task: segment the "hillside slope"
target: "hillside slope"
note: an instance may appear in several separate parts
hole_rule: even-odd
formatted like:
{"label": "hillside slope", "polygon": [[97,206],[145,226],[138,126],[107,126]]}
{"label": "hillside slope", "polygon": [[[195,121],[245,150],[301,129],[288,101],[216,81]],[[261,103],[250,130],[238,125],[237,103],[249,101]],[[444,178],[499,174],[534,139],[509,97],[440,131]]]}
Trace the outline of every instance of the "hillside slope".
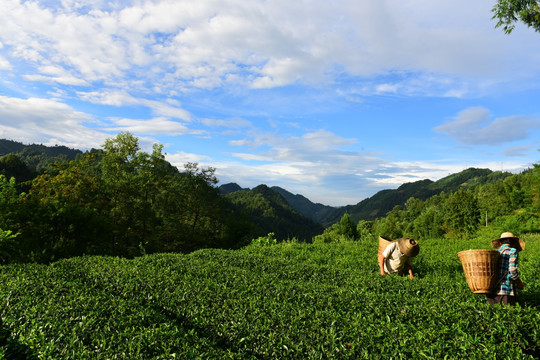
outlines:
{"label": "hillside slope", "polygon": [[26,145],[22,143],[5,139],[0,139],[0,157],[10,154],[14,154],[16,156],[31,170],[40,171],[47,168],[49,164],[55,161],[65,161],[74,160],[78,155],[83,153],[81,150],[73,149],[63,146],[49,146],[38,144],[34,144]]}
{"label": "hillside slope", "polygon": [[336,209],[336,207],[325,205],[318,203],[314,203],[302,195],[298,194],[295,195],[284,189],[280,187],[274,186],[270,188],[280,194],[281,194],[292,207],[301,214],[309,218],[318,223],[323,223],[328,216],[333,213]]}
{"label": "hillside slope", "polygon": [[353,221],[364,220],[371,220],[385,216],[387,212],[391,210],[398,205],[402,206],[409,198],[414,197],[423,200],[443,192],[448,193],[456,191],[461,188],[467,188],[478,185],[500,181],[512,174],[505,172],[494,172],[488,169],[469,168],[461,172],[447,176],[435,182],[427,179],[401,185],[397,189],[380,191],[373,196],[363,200],[355,205],[351,205],[336,209],[333,213],[328,216],[322,223],[328,225],[339,221],[339,219],[347,212]]}
{"label": "hillside slope", "polygon": [[260,185],[251,190],[241,190],[233,192],[225,196],[242,212],[247,216],[250,221],[258,226],[262,232],[260,235],[265,235],[273,231],[278,239],[283,240],[295,237],[303,241],[310,241],[313,236],[320,234],[323,230],[322,226],[301,214],[292,207],[282,195],[265,185]]}

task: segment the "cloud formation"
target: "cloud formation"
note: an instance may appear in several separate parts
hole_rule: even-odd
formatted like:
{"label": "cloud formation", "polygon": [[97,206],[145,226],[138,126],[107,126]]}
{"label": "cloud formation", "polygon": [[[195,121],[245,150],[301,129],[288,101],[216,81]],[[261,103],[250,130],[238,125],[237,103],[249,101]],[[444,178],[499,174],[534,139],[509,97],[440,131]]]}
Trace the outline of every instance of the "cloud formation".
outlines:
{"label": "cloud formation", "polygon": [[79,149],[99,148],[106,138],[106,134],[94,130],[84,125],[95,121],[90,115],[75,110],[66,104],[52,100],[36,98],[22,99],[0,96],[0,137],[20,141],[26,143],[40,143],[51,146],[60,144]]}
{"label": "cloud formation", "polygon": [[[223,87],[232,83],[253,88],[269,88],[296,83],[330,83],[343,71],[352,76],[368,76],[386,74],[391,71],[406,81],[412,72],[450,77],[460,84],[470,74],[483,77],[510,72],[519,61],[507,62],[507,47],[516,46],[508,42],[496,43],[488,35],[488,29],[476,20],[445,22],[447,11],[467,20],[472,7],[484,7],[489,15],[488,1],[473,5],[463,0],[453,1],[451,10],[439,3],[379,0],[366,1],[360,6],[352,1],[340,0],[330,3],[320,0],[312,0],[307,4],[280,0],[271,2],[257,1],[229,1],[205,0],[174,2],[164,1],[139,1],[113,5],[96,1],[83,6],[79,3],[64,1],[48,7],[37,1],[4,0],[0,9],[1,68],[9,68],[11,60],[27,62],[27,72],[22,76],[29,81],[65,84],[84,87],[101,81],[108,87],[142,91],[149,88],[168,93]],[[383,83],[374,85],[374,91],[396,91],[396,85]],[[419,18],[418,5],[423,9]],[[437,24],[427,19],[437,19]]]}
{"label": "cloud formation", "polygon": [[434,130],[440,133],[448,135],[458,142],[469,145],[489,145],[494,146],[501,145],[515,141],[529,138],[531,130],[540,129],[540,118],[524,115],[516,115],[498,118],[492,120],[491,115],[489,110],[483,107],[472,107],[462,111],[451,121],[435,127]]}

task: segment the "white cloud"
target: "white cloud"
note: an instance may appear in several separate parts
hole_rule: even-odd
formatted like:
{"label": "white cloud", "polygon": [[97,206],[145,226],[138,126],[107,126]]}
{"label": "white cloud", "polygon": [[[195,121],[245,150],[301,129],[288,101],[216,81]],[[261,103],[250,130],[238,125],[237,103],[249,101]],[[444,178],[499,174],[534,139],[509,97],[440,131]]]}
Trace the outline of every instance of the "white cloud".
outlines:
{"label": "white cloud", "polygon": [[517,157],[526,156],[532,152],[537,152],[540,147],[540,142],[537,141],[535,144],[525,145],[521,145],[509,147],[504,150],[503,153],[504,156],[513,157]]}
{"label": "white cloud", "polygon": [[233,129],[248,128],[252,126],[251,122],[245,119],[241,118],[221,119],[222,120],[204,118],[200,120],[203,124],[209,127],[222,127],[229,128]]}
{"label": "white cloud", "polygon": [[183,152],[176,152],[171,154],[166,153],[166,160],[170,162],[174,166],[176,166],[179,170],[183,170],[185,164],[189,162],[198,163],[205,167],[210,165],[203,165],[210,162],[210,158],[205,155],[196,154]]}
{"label": "white cloud", "polygon": [[[343,72],[356,76],[371,76],[392,73],[399,74],[404,81],[412,74],[427,73],[445,75],[463,82],[471,75],[476,78],[468,83],[474,92],[489,76],[503,81],[539,74],[539,48],[532,46],[526,51],[512,51],[531,42],[514,40],[521,34],[513,34],[511,39],[502,35],[493,37],[493,23],[490,18],[491,1],[483,0],[472,5],[464,0],[453,1],[451,6],[439,2],[372,0],[363,2],[361,6],[350,0],[341,0],[330,3],[320,0],[299,3],[281,0],[271,2],[198,0],[177,2],[161,1],[143,1],[113,6],[103,1],[89,2],[83,7],[77,2],[63,2],[54,8],[36,1],[4,0],[0,8],[0,40],[6,54],[0,63],[5,69],[11,58],[25,61],[36,69],[26,74],[29,80],[79,85],[103,82],[110,87],[137,89],[152,86],[161,91],[187,91],[194,88],[205,89],[226,85],[230,81],[256,88],[276,87],[298,82],[327,84]],[[64,69],[70,76],[47,74],[47,67]],[[407,89],[383,82],[380,89]],[[444,90],[445,94],[455,94],[454,88]],[[476,18],[480,12],[487,15],[482,19]]]}
{"label": "white cloud", "polygon": [[5,57],[1,56],[0,57],[0,70],[10,70],[12,69],[12,65],[11,64]]}
{"label": "white cloud", "polygon": [[175,136],[189,134],[204,134],[205,132],[201,130],[191,130],[185,126],[185,124],[165,118],[141,119],[128,119],[124,118],[120,119],[114,118],[110,119],[114,126],[102,128],[104,131],[111,132],[129,132],[139,134],[153,135],[164,134],[170,136]]}
{"label": "white cloud", "polygon": [[455,140],[461,143],[471,145],[489,145],[494,146],[528,138],[532,130],[540,128],[540,119],[525,115],[514,115],[490,120],[491,115],[488,109],[481,107],[472,107],[462,111],[451,121],[433,128],[437,132],[449,135]]}
{"label": "white cloud", "polygon": [[48,145],[62,144],[72,148],[83,149],[96,148],[101,146],[108,135],[88,128],[85,124],[94,121],[90,115],[75,110],[66,104],[52,100],[37,98],[22,99],[3,96],[0,96],[0,117],[2,121],[0,125],[0,137],[25,142],[33,142]]}
{"label": "white cloud", "polygon": [[119,107],[124,106],[138,106],[142,105],[151,109],[155,115],[160,116],[181,119],[185,121],[191,121],[191,114],[186,110],[180,107],[182,105],[178,102],[170,99],[166,99],[163,101],[151,100],[144,98],[137,98],[131,95],[125,90],[106,89],[101,91],[81,92],[77,92],[81,99],[97,104],[108,105]]}

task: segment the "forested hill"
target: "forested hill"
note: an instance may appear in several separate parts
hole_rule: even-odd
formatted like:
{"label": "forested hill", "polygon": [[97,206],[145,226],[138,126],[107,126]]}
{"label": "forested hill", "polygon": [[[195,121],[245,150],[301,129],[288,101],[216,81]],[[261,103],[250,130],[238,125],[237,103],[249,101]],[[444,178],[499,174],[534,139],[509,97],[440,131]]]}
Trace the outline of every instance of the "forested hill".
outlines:
{"label": "forested hill", "polygon": [[323,224],[329,216],[331,214],[338,208],[318,203],[314,203],[302,195],[298,194],[295,195],[282,188],[275,186],[270,188],[280,194],[281,194],[294,209],[305,216],[317,222],[318,223]]}
{"label": "forested hill", "polygon": [[[403,206],[409,198],[413,197],[419,199],[424,200],[443,192],[448,193],[478,185],[500,181],[512,174],[505,172],[494,172],[488,169],[469,168],[456,174],[452,174],[437,181],[427,179],[404,184],[395,189],[389,189],[381,190],[371,197],[365,199],[355,205],[349,205],[342,207],[335,207],[314,203],[305,197],[298,194],[294,195],[286,190],[276,186],[269,188],[283,196],[289,205],[301,214],[326,227],[339,221],[346,212],[354,222],[361,220],[373,220],[384,216],[397,205]],[[248,190],[235,183],[231,183],[220,186],[221,194],[230,194],[242,190]]]}
{"label": "forested hill", "polygon": [[83,153],[81,150],[73,149],[63,146],[49,146],[38,144],[34,144],[26,145],[22,143],[5,139],[0,139],[0,157],[10,154],[14,155],[26,165],[30,169],[40,171],[47,168],[49,163],[56,161],[74,160],[79,155]]}
{"label": "forested hill", "polygon": [[494,172],[488,169],[470,168],[458,173],[452,174],[434,182],[427,179],[401,185],[396,189],[380,191],[373,196],[365,199],[355,205],[351,205],[336,209],[333,213],[328,216],[322,223],[326,225],[338,222],[345,213],[348,213],[353,221],[364,220],[373,220],[377,218],[386,216],[386,213],[398,205],[403,206],[409,198],[413,197],[418,199],[425,200],[442,192],[449,193],[462,189],[466,189],[476,185],[498,182],[512,175],[511,173],[498,171]]}
{"label": "forested hill", "polygon": [[[346,212],[353,221],[377,219],[384,216],[397,205],[404,205],[407,200],[412,197],[423,200],[442,192],[449,193],[462,188],[500,181],[512,174],[505,172],[494,172],[488,169],[469,168],[459,173],[453,174],[434,182],[427,179],[401,185],[396,189],[383,190],[370,197],[354,205],[349,205],[339,208],[312,202],[301,194],[295,195],[284,189],[276,186],[270,187],[263,185],[265,197],[274,200],[264,206],[277,206],[283,210],[283,206],[273,193],[278,194],[293,209],[298,213],[325,227],[338,222]],[[28,180],[49,167],[51,162],[72,160],[81,155],[82,151],[61,146],[48,146],[36,144],[26,145],[12,140],[0,139],[0,173],[8,176],[14,176],[20,180]],[[239,192],[250,193],[250,189],[241,187],[235,182],[219,186],[220,193],[227,196]],[[269,225],[266,219],[262,219],[258,223],[264,232]],[[255,210],[251,204],[251,209],[255,213],[248,215],[255,220],[255,214],[265,214],[262,209]],[[261,191],[255,191],[251,196],[261,196]],[[239,196],[230,196],[232,200]],[[305,226],[302,221],[300,227]]]}
{"label": "forested hill", "polygon": [[[322,224],[325,222],[329,215],[333,213],[338,208],[318,203],[314,203],[301,194],[294,194],[278,186],[271,186],[269,189],[281,195],[290,206],[299,213],[317,223]],[[243,188],[239,185],[235,183],[229,183],[219,186],[219,190],[222,195],[230,194],[241,190],[248,191],[251,189],[247,188]]]}
{"label": "forested hill", "polygon": [[237,208],[247,216],[250,222],[254,224],[266,234],[273,232],[278,239],[291,239],[295,237],[302,241],[311,241],[312,237],[320,233],[324,230],[321,225],[301,214],[292,207],[282,195],[265,185],[260,185],[251,190],[246,189],[235,191],[225,195],[227,199],[233,203]]}

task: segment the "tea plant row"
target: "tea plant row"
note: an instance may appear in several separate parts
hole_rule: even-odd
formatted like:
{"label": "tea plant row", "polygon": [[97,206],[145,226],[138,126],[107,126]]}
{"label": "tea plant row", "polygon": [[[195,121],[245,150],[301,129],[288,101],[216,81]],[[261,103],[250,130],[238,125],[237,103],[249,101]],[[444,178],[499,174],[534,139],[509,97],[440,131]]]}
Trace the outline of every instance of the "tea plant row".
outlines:
{"label": "tea plant row", "polygon": [[522,293],[521,306],[513,308],[492,307],[468,289],[457,255],[458,251],[474,248],[488,248],[483,240],[470,241],[426,240],[422,242],[422,251],[413,264],[416,278],[378,276],[376,260],[377,243],[373,241],[332,244],[281,244],[265,247],[253,246],[234,251],[218,250],[201,250],[188,255],[159,254],[130,259],[107,257],[82,257],[59,261],[48,266],[32,264],[3,266],[0,273],[0,346],[0,358],[125,359],[252,359],[289,358],[293,359],[432,358],[534,358],[540,354],[540,278],[536,271],[540,266],[540,237],[530,237],[520,263],[527,288]]}

